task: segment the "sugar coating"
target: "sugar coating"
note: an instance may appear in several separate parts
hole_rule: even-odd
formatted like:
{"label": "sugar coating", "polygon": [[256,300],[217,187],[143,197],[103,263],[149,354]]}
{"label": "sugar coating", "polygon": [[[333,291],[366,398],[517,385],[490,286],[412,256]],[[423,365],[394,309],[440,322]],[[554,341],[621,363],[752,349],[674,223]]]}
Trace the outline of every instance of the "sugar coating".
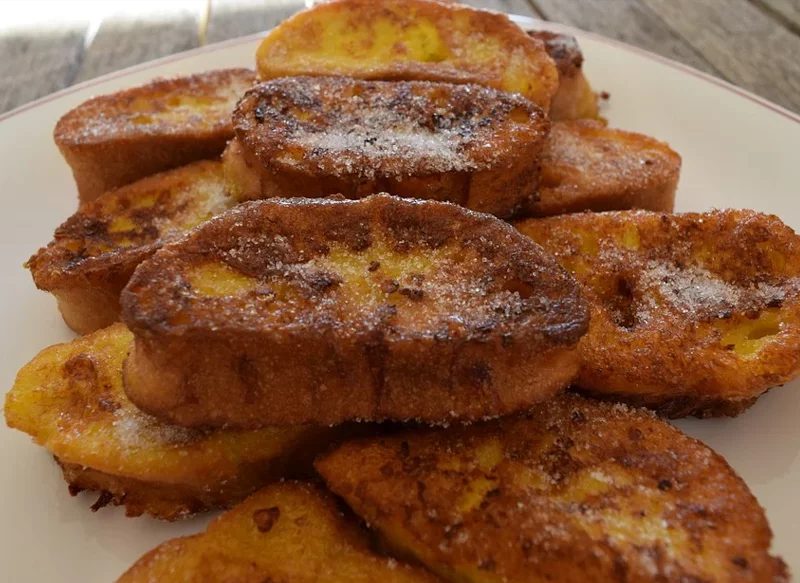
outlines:
{"label": "sugar coating", "polygon": [[484,87],[424,82],[371,82],[332,77],[328,78],[295,77],[274,80],[260,85],[247,93],[234,114],[234,122],[238,138],[266,165],[293,168],[341,177],[393,177],[454,172],[467,172],[493,167],[509,159],[514,150],[542,138],[542,112],[523,98]]}
{"label": "sugar coating", "polygon": [[732,312],[746,312],[750,310],[757,310],[784,300],[789,287],[797,288],[798,280],[793,280],[781,287],[762,282],[739,285],[725,281],[718,275],[698,266],[687,266],[679,267],[672,263],[664,261],[650,261],[645,267],[638,279],[639,286],[645,291],[643,300],[639,306],[638,317],[639,321],[646,321],[662,309],[664,303],[692,319],[727,318]]}

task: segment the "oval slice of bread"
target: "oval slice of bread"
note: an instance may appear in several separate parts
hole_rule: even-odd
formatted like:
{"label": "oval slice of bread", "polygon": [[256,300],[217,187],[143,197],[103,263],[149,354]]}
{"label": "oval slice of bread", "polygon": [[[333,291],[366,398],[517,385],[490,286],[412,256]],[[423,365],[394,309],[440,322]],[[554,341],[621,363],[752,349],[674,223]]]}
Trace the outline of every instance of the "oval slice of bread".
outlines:
{"label": "oval slice of bread", "polygon": [[142,179],[132,184],[107,193],[81,206],[79,210],[56,230],[53,241],[30,258],[26,265],[30,269],[37,288],[54,293],[65,323],[78,333],[87,333],[109,325],[119,319],[119,296],[135,268],[141,261],[155,252],[164,243],[236,204],[228,194],[220,162],[202,161],[187,166]]}
{"label": "oval slice of bread", "polygon": [[540,161],[541,167],[538,197],[523,212],[531,216],[546,216],[590,210],[597,211],[636,209],[672,212],[681,169],[681,157],[666,144],[641,134],[606,127],[603,123],[590,120],[553,123]]}
{"label": "oval slice of bread", "polygon": [[255,431],[222,430],[214,432],[188,429],[165,424],[135,409],[122,390],[122,367],[133,341],[133,335],[120,323],[89,335],[44,349],[20,371],[5,400],[5,417],[8,425],[31,435],[35,441],[55,456],[73,493],[86,489],[101,492],[94,509],[109,503],[124,505],[129,517],[145,513],[164,519],[173,520],[201,511],[229,506],[240,501],[264,484],[281,478],[309,474],[311,458],[347,430],[315,427],[267,428]]}
{"label": "oval slice of bread", "polygon": [[266,487],[212,522],[205,532],[196,535],[169,540],[146,554],[121,576],[117,583],[147,583],[162,582],[207,583],[215,582],[240,583],[435,583],[437,579],[422,569],[408,566],[372,551],[367,537],[352,520],[342,514],[333,496],[311,484],[288,482]]}
{"label": "oval slice of bread", "polygon": [[125,393],[142,409],[179,425],[249,427],[277,424],[336,423],[346,420],[416,419],[432,422],[479,419],[518,410],[555,394],[571,381],[577,367],[576,343],[588,325],[586,307],[573,279],[536,245],[501,220],[450,204],[377,195],[358,201],[297,199],[247,202],[202,225],[140,265],[122,295],[123,318],[137,337],[125,369]]}
{"label": "oval slice of bread", "polygon": [[776,217],[744,209],[673,215],[640,211],[568,215],[516,223],[517,228],[550,251],[583,284],[592,308],[590,332],[580,341],[582,368],[576,384],[596,396],[652,407],[668,416],[736,415],[749,406],[764,392],[797,376],[800,371],[800,238]]}
{"label": "oval slice of bread", "polygon": [[412,556],[446,580],[451,582],[570,583],[625,581],[629,583],[741,582],[760,583],[788,583],[785,564],[768,554],[772,535],[763,511],[747,487],[720,455],[648,412],[566,395],[536,406],[527,416],[458,428],[409,431],[392,436],[346,443],[314,464],[330,487],[401,556]]}
{"label": "oval slice of bread", "polygon": [[[238,198],[311,197],[341,194],[351,199],[382,191],[405,197],[452,201],[472,209],[508,217],[535,197],[539,168],[538,159],[550,126],[543,112],[523,98],[474,85],[456,85],[444,83],[362,81],[340,77],[292,77],[260,84],[245,94],[233,115],[238,151],[226,153],[225,160],[238,153],[244,158],[233,171],[225,171],[238,187]],[[242,163],[258,178],[239,179]]]}
{"label": "oval slice of bread", "polygon": [[225,69],[169,79],[160,79],[144,85],[91,99],[65,114],[57,123],[54,133],[55,142],[72,170],[82,203],[91,200],[109,190],[128,184],[146,176],[187,164],[196,160],[216,158],[223,150],[232,133],[230,114],[239,98],[255,81],[254,71],[246,69]]}
{"label": "oval slice of bread", "polygon": [[546,111],[558,85],[558,72],[541,41],[530,37],[505,15],[460,5],[427,0],[339,0],[319,4],[288,19],[267,34],[256,54],[258,75],[261,80],[302,75],[340,75],[362,79],[439,81],[483,85],[511,93],[519,93]]}

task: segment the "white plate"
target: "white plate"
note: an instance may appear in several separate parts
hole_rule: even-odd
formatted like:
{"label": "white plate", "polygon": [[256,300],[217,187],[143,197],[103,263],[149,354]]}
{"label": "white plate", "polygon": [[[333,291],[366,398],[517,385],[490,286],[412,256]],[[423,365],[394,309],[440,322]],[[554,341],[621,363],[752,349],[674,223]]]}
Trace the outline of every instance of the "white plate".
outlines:
{"label": "white plate", "polygon": [[[559,26],[577,36],[585,54],[587,75],[595,87],[612,94],[605,113],[614,126],[645,132],[669,142],[683,157],[684,162],[678,198],[678,210],[701,210],[716,207],[745,207],[775,213],[794,228],[800,227],[800,116],[690,69],[617,42]],[[0,117],[0,194],[5,211],[0,214],[0,324],[0,386],[10,388],[17,370],[44,346],[71,338],[50,296],[36,291],[22,264],[32,253],[51,239],[54,228],[75,210],[77,200],[72,178],[51,139],[54,124],[63,113],[91,96],[142,83],[158,76],[192,73],[222,67],[252,65],[258,35],[185,53],[76,86]],[[0,568],[6,581],[111,581],[144,552],[167,538],[201,530],[208,517],[169,525],[146,518],[126,519],[120,509],[87,510],[93,499],[87,495],[71,498],[51,457],[19,432],[0,428],[0,500]],[[750,486],[767,511],[775,536],[774,549],[800,574],[800,496],[800,382],[773,391],[741,417],[730,420],[682,421],[678,425],[722,453]],[[519,17],[518,22],[538,29],[543,24]]]}

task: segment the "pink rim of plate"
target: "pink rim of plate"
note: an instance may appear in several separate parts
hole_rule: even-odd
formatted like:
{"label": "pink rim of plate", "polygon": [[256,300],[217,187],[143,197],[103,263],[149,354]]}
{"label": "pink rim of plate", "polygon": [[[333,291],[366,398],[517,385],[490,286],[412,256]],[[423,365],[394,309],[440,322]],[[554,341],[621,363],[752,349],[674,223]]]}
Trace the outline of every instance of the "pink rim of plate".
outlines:
{"label": "pink rim of plate", "polygon": [[[530,17],[514,15],[508,16],[522,27],[528,29],[549,29],[584,37],[634,53],[668,66],[710,83],[764,107],[796,123],[800,123],[800,115],[767,100],[735,85],[681,63],[629,44],[569,26],[540,20]],[[204,53],[217,51],[241,44],[252,42],[262,38],[266,31],[217,43],[178,53],[120,70],[71,86],[18,107],[0,115],[0,122],[46,103],[107,81]]]}

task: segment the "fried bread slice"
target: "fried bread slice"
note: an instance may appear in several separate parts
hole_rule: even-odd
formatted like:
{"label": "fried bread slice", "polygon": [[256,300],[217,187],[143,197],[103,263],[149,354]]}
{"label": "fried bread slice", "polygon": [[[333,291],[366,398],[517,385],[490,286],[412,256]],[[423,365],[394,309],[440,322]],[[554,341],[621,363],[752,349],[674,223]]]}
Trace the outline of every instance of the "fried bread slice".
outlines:
{"label": "fried bread slice", "polygon": [[91,99],[65,114],[56,125],[54,133],[55,142],[72,170],[82,203],[91,200],[109,190],[128,184],[146,176],[204,159],[212,159],[220,155],[232,134],[230,115],[239,97],[254,83],[255,73],[247,69],[225,69],[169,79],[160,79],[144,85]]}
{"label": "fried bread slice", "polygon": [[119,296],[137,265],[167,241],[236,204],[228,194],[221,163],[216,161],[202,161],[149,177],[107,193],[81,206],[79,210],[56,230],[53,241],[30,258],[27,265],[38,288],[53,293],[66,323],[78,333],[87,333],[109,325],[119,319]]}
{"label": "fried bread slice", "polygon": [[401,555],[411,555],[443,578],[452,582],[565,583],[624,581],[628,583],[683,583],[687,581],[773,583],[789,581],[784,563],[769,555],[771,532],[762,508],[743,482],[720,456],[649,412],[567,394],[537,406],[527,415],[459,428],[413,431],[393,436],[349,442],[314,463],[328,484]]}
{"label": "fried bread slice", "polygon": [[135,334],[135,345],[125,366],[125,390],[130,399],[143,410],[180,425],[248,427],[309,422],[331,424],[347,420],[417,419],[432,422],[476,419],[516,411],[555,394],[571,381],[577,366],[576,343],[588,325],[586,306],[573,279],[536,245],[501,220],[447,203],[407,200],[383,194],[359,200],[277,199],[244,203],[193,230],[187,237],[168,245],[139,266],[122,295],[123,319]]}
{"label": "fried bread slice", "polygon": [[589,118],[595,118],[599,117],[598,97],[591,87],[583,71],[583,54],[575,37],[565,34],[542,30],[528,32],[530,36],[543,42],[548,53],[555,63],[559,76],[558,88],[552,99],[549,112],[550,120],[559,121]]}
{"label": "fried bread slice", "polygon": [[734,415],[749,407],[764,391],[794,378],[800,370],[800,238],[776,217],[745,209],[673,215],[639,211],[571,215],[519,222],[516,227],[550,251],[583,283],[592,309],[590,332],[579,342],[582,363],[577,385],[596,396],[652,407],[671,417]]}
{"label": "fried bread slice", "polygon": [[[254,181],[230,180],[240,185],[237,198],[316,197],[339,193],[351,199],[382,191],[406,197],[443,200],[506,218],[535,198],[539,169],[538,159],[550,126],[543,112],[524,98],[475,85],[457,85],[446,83],[365,81],[340,77],[290,77],[263,83],[248,91],[237,106],[233,117],[236,136],[245,165],[260,177]],[[251,182],[258,182],[258,188],[247,190]],[[236,170],[228,175],[238,177]]]}
{"label": "fried bread slice", "polygon": [[335,430],[315,427],[267,428],[255,431],[220,430],[215,432],[192,430],[164,424],[136,409],[125,396],[122,387],[122,366],[133,340],[132,334],[120,323],[68,343],[47,347],[20,371],[5,401],[5,417],[8,425],[31,435],[34,441],[55,455],[73,494],[83,489],[98,491],[101,495],[93,510],[109,503],[124,505],[129,517],[146,513],[162,519],[172,520],[205,510],[229,506],[240,501],[266,483],[287,476],[303,475],[309,471],[312,457],[347,429]]}
{"label": "fried bread slice", "polygon": [[437,579],[420,568],[409,566],[370,550],[366,535],[340,511],[333,497],[319,487],[304,483],[287,482],[267,486],[211,523],[206,531],[196,535],[169,540],[146,554],[121,576],[117,583],[148,583],[159,581],[194,583],[221,581],[228,583],[260,583],[269,582],[316,583],[322,581],[329,583],[435,583]]}
{"label": "fried bread slice", "polygon": [[420,80],[483,85],[511,93],[518,93],[547,111],[558,86],[558,71],[541,41],[530,37],[505,15],[476,9],[467,6],[428,0],[337,0],[320,4],[297,14],[272,30],[263,41],[256,54],[258,75],[261,80],[300,75],[336,75],[375,80]]}
{"label": "fried bread slice", "polygon": [[672,212],[680,174],[681,157],[666,144],[641,134],[606,127],[603,123],[592,120],[553,123],[540,161],[541,167],[538,197],[523,212],[530,216],[546,216],[590,210],[597,211],[639,209]]}

